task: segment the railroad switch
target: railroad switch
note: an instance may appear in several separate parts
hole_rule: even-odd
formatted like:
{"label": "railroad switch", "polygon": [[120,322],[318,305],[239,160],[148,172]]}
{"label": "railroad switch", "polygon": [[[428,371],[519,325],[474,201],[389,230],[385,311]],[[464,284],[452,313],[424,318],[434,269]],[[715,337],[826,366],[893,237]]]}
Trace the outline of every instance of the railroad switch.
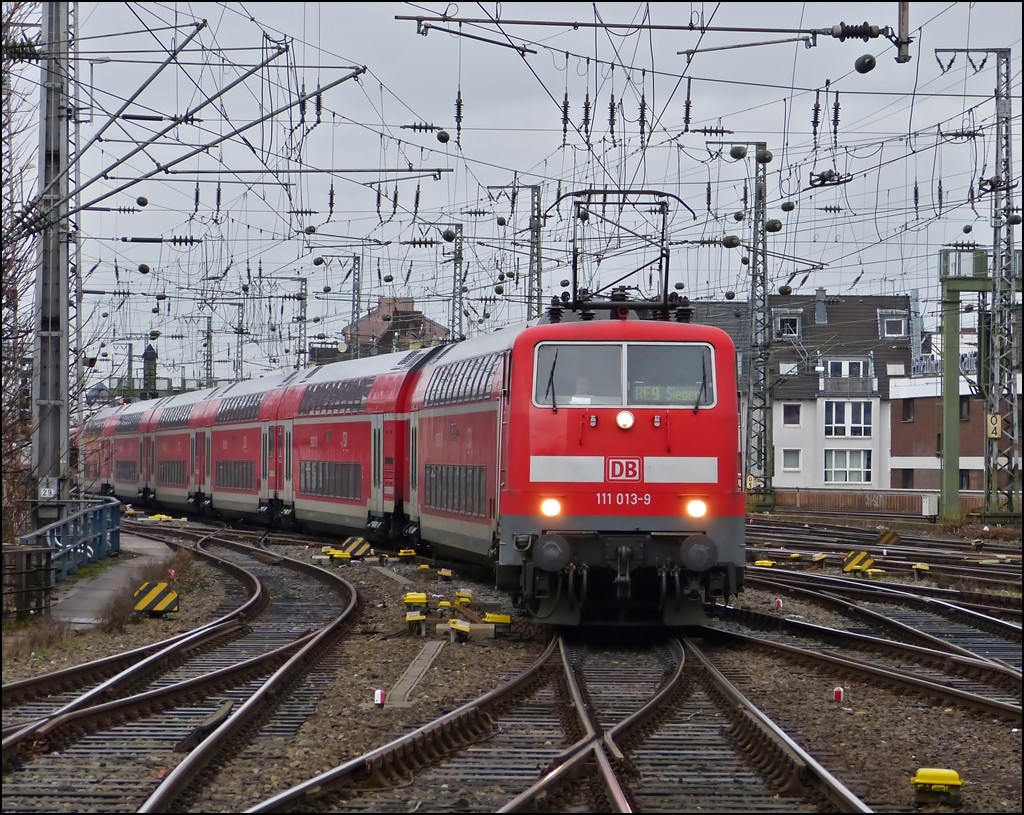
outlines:
{"label": "railroad switch", "polygon": [[440,601],[438,604],[438,612],[440,616],[445,617],[449,616],[451,611],[452,605],[451,601]]}
{"label": "railroad switch", "polygon": [[456,605],[468,605],[472,603],[472,591],[456,591]]}
{"label": "railroad switch", "polygon": [[437,574],[439,581],[446,582],[451,581],[452,577],[452,573],[450,569],[444,568],[438,570]]}
{"label": "railroad switch", "polygon": [[949,769],[927,768],[920,768],[910,782],[915,788],[915,798],[917,803],[938,803],[956,806],[963,803],[963,782],[956,771]]}
{"label": "railroad switch", "polygon": [[411,613],[426,614],[428,610],[428,603],[427,594],[420,592],[411,592],[404,595],[404,602],[407,613]]}
{"label": "railroad switch", "polygon": [[928,564],[919,563],[912,566],[915,582],[918,582],[926,576],[930,568]]}
{"label": "railroad switch", "polygon": [[464,643],[468,640],[471,628],[469,623],[458,619],[450,619],[448,624],[451,640],[453,642]]}
{"label": "railroad switch", "polygon": [[400,561],[407,561],[415,558],[416,554],[415,549],[401,549],[398,554]]}
{"label": "railroad switch", "polygon": [[427,564],[419,564],[417,567],[417,571],[429,571],[431,567]]}
{"label": "railroad switch", "polygon": [[495,636],[503,636],[511,634],[511,617],[507,614],[488,613],[483,615],[482,620],[484,624],[490,624],[494,626]]}
{"label": "railroad switch", "polygon": [[827,556],[825,553],[820,553],[813,556],[810,568],[820,570],[824,567]]}
{"label": "railroad switch", "polygon": [[426,636],[427,631],[426,616],[422,611],[411,611],[406,614],[407,625],[409,633],[420,636]]}
{"label": "railroad switch", "polygon": [[886,574],[885,569],[875,568],[864,569],[863,573],[870,579],[882,576]]}

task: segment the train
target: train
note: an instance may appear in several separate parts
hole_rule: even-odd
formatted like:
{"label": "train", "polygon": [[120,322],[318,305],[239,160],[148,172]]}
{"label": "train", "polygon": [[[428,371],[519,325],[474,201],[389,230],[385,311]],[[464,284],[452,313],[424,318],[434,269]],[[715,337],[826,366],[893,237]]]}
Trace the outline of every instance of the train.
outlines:
{"label": "train", "polygon": [[736,350],[728,334],[714,327],[670,319],[644,319],[630,307],[579,315],[552,307],[539,319],[455,342],[298,369],[203,390],[98,409],[77,434],[86,491],[117,496],[127,502],[317,532],[365,536],[369,541],[493,569],[494,580],[535,620],[554,625],[690,625],[705,622],[707,606],[743,591],[746,499],[741,487]]}

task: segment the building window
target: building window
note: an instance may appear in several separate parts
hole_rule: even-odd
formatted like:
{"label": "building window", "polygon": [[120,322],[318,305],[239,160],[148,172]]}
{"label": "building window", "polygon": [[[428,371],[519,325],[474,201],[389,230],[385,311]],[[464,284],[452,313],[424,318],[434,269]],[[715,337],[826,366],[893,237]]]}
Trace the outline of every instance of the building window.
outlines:
{"label": "building window", "polygon": [[859,378],[869,376],[868,362],[865,360],[831,360],[826,363],[826,375],[830,377]]}
{"label": "building window", "polygon": [[893,377],[894,376],[905,376],[905,364],[901,363],[886,363],[886,370],[887,376]]}
{"label": "building window", "polygon": [[969,421],[970,415],[970,397],[966,395],[961,395],[959,398],[959,419],[961,422],[965,422]]}
{"label": "building window", "polygon": [[969,470],[963,469],[959,469],[959,490],[970,490],[970,477]]}
{"label": "building window", "polygon": [[776,338],[795,340],[801,336],[802,309],[773,308],[772,313],[772,319],[773,333]]}
{"label": "building window", "polygon": [[914,489],[914,469],[902,469],[901,472],[902,477],[901,480],[901,487],[904,489]]}
{"label": "building window", "polygon": [[801,450],[797,449],[783,449],[783,471],[800,471],[800,466]]}
{"label": "building window", "polygon": [[798,371],[798,362],[779,362],[779,371],[780,375],[795,375]]}
{"label": "building window", "polygon": [[851,402],[825,401],[825,428],[824,433],[826,437],[870,437],[872,420],[872,402]]}
{"label": "building window", "polygon": [[801,404],[783,404],[783,424],[786,426],[800,426],[801,422]]}
{"label": "building window", "polygon": [[824,479],[826,483],[871,483],[871,450],[825,450],[825,462]]}
{"label": "building window", "polygon": [[902,421],[908,423],[914,421],[915,411],[915,400],[911,398],[902,400]]}
{"label": "building window", "polygon": [[883,310],[878,310],[879,330],[879,337],[883,339],[887,338],[902,337],[908,336],[908,315],[906,311]]}

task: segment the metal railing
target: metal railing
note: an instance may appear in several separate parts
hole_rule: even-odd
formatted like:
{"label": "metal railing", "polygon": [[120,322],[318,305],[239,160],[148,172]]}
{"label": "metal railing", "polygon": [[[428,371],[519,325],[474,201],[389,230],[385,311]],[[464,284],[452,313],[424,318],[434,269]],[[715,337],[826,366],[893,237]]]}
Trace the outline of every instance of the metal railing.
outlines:
{"label": "metal railing", "polygon": [[87,564],[103,560],[109,556],[120,552],[120,502],[115,498],[106,497],[67,502],[68,516],[54,523],[19,537],[18,544],[24,547],[48,548],[52,550],[53,583],[61,582]]}

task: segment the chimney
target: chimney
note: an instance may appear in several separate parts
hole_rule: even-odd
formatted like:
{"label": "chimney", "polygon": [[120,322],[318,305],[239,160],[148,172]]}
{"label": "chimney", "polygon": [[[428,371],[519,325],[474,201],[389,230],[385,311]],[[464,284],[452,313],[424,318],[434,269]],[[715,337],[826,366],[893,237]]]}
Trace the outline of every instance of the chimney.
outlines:
{"label": "chimney", "polygon": [[825,300],[826,296],[826,290],[823,286],[816,288],[815,317],[815,323],[819,325],[827,324],[828,320]]}

